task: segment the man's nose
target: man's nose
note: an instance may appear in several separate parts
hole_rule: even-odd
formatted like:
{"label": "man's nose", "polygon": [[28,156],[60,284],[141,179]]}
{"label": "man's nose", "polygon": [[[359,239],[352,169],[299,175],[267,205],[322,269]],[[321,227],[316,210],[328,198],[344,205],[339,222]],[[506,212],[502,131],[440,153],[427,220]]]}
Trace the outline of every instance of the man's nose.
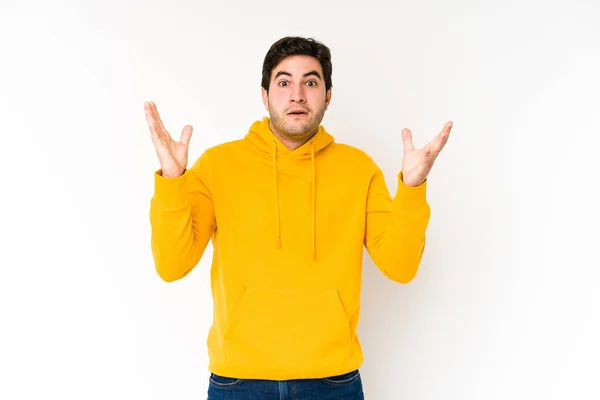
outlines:
{"label": "man's nose", "polygon": [[303,103],[307,100],[306,99],[304,91],[304,86],[302,85],[297,85],[292,89],[291,100],[292,102]]}

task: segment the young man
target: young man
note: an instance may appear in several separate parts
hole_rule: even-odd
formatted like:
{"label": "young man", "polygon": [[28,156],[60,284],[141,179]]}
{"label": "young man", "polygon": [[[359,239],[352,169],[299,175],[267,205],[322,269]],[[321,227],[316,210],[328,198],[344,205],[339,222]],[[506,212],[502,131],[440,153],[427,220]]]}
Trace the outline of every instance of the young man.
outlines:
{"label": "young man", "polygon": [[262,99],[269,116],[253,122],[244,138],[209,148],[187,169],[191,126],[184,127],[180,142],[175,142],[162,124],[154,102],[145,103],[145,113],[161,167],[155,173],[155,192],[151,202],[151,246],[157,272],[167,282],[183,278],[197,265],[210,239],[214,250],[211,272],[211,284],[214,301],[214,320],[207,339],[210,372],[209,399],[364,399],[359,370],[364,358],[356,331],[360,313],[361,269],[363,245],[385,277],[406,284],[414,278],[423,254],[430,211],[426,198],[426,177],[449,136],[452,121],[423,149],[414,149],[409,129],[403,129],[404,153],[395,197],[390,195],[380,169],[368,155],[356,148],[336,142],[320,123],[332,97],[332,66],[329,48],[311,39],[287,36],[274,43],[265,56],[262,74]]}

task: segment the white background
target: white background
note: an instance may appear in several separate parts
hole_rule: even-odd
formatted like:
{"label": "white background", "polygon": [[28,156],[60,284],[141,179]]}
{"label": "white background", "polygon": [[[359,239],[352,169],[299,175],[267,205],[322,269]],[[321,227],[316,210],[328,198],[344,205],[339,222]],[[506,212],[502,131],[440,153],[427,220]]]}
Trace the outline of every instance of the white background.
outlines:
{"label": "white background", "polygon": [[0,1],[0,170],[0,399],[203,399],[208,383],[206,340],[213,305],[209,289],[210,246],[193,274],[169,285],[156,276],[150,250],[149,209],[157,160],[144,117],[143,101],[155,100],[168,128],[177,139],[185,123],[194,126],[189,159],[194,160],[208,146],[243,136],[252,122],[266,114],[260,99],[261,63],[271,43],[285,35],[313,36],[329,46],[333,55],[333,99],[323,123],[338,141],[364,148],[382,167],[393,195],[402,158],[401,128],[409,126],[419,147],[431,139],[447,120],[455,120],[454,129],[429,178],[428,199],[432,208],[427,249],[417,279],[405,286],[390,281],[365,257],[362,319],[358,326],[367,359],[361,369],[368,400],[509,399],[599,399],[600,345],[598,150],[600,146],[600,24],[600,6],[591,1],[401,1],[385,7],[372,0],[364,3],[238,1],[225,3],[194,1],[17,2]]}

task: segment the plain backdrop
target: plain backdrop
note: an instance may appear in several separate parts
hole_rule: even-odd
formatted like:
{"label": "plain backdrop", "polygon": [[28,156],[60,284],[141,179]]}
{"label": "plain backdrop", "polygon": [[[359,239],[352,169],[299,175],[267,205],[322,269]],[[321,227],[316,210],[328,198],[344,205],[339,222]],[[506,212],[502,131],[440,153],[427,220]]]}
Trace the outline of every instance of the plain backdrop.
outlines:
{"label": "plain backdrop", "polygon": [[252,122],[266,115],[259,93],[263,57],[272,43],[286,34],[313,37],[331,47],[333,58],[333,98],[323,123],[338,141],[365,149],[382,167],[393,195],[403,152],[401,128],[411,128],[417,147],[429,142],[448,120],[456,121],[450,139],[429,176],[428,200],[432,209],[427,248],[417,277],[407,286],[388,281],[365,254],[360,335],[366,358],[361,370],[367,400],[510,399],[599,399],[600,290],[598,159],[600,127],[600,5],[591,1],[472,1],[382,2],[166,1],[1,1],[0,13],[0,357],[0,398],[5,399],[205,399],[208,381],[206,338],[211,321],[212,303],[209,287],[211,244],[193,273],[181,281],[165,284],[155,272],[150,247],[149,205],[158,162],[143,113],[143,101],[155,100],[167,127],[177,139],[185,123],[194,126],[189,159],[193,161],[209,146],[244,136]]}

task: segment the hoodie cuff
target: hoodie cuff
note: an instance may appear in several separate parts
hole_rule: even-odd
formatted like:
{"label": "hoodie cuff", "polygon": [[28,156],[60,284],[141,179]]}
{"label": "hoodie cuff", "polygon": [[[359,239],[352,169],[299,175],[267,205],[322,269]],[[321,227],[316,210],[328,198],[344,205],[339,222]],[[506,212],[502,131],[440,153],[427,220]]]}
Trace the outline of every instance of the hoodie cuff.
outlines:
{"label": "hoodie cuff", "polygon": [[396,197],[401,206],[405,208],[416,209],[421,208],[426,205],[427,178],[424,182],[417,186],[409,186],[404,183],[402,179],[402,171],[398,175],[398,186],[397,193]]}
{"label": "hoodie cuff", "polygon": [[160,203],[164,208],[177,208],[186,204],[188,200],[188,186],[187,179],[189,175],[186,168],[182,174],[182,175],[176,178],[167,178],[162,175],[162,169],[157,169],[154,174],[154,181],[155,185],[154,194],[154,199]]}

